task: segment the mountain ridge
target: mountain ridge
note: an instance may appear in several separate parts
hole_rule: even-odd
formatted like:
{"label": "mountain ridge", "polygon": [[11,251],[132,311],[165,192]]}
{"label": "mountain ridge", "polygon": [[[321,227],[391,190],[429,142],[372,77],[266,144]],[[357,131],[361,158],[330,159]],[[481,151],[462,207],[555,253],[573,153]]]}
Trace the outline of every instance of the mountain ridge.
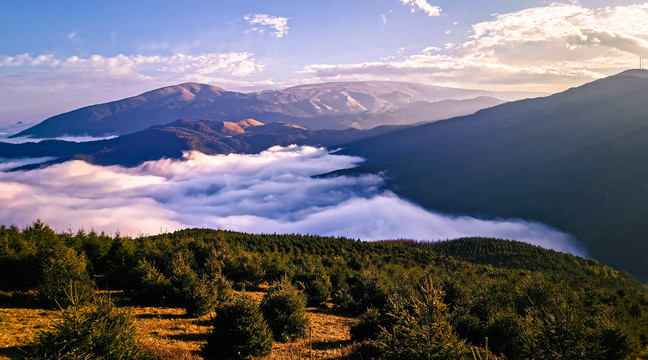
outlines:
{"label": "mountain ridge", "polygon": [[[281,121],[303,125],[316,130],[331,128],[340,129],[348,127],[343,120],[337,120],[335,116],[367,112],[378,113],[393,110],[412,101],[456,99],[463,100],[485,95],[504,94],[495,92],[439,87],[417,84],[390,82],[363,82],[359,83],[328,83],[293,87],[285,90],[250,93],[239,93],[204,84],[188,83],[160,88],[120,100],[88,106],[51,117],[10,137],[51,138],[74,135],[104,136],[109,135],[125,135],[158,125],[163,125],[180,118],[187,118],[195,120],[206,119],[235,122],[247,118],[253,118],[266,123]],[[474,105],[461,111],[435,117],[430,113],[432,120],[471,113],[476,110]],[[319,115],[327,118],[325,125],[317,124]],[[377,121],[372,127],[387,124],[383,121]],[[493,105],[489,103],[481,106]]]}

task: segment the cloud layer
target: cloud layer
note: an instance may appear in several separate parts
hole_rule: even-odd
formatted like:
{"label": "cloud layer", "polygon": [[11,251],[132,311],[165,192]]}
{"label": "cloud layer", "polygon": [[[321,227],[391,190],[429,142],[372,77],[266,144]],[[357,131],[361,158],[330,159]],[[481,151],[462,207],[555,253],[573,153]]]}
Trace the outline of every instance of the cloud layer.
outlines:
{"label": "cloud layer", "polygon": [[287,148],[275,147],[258,155],[236,155],[210,156],[195,152],[187,154],[184,160],[158,160],[130,169],[115,166],[101,167],[75,161],[26,172],[0,173],[0,223],[23,226],[39,218],[59,230],[84,228],[132,234],[155,233],[189,227],[221,228],[258,233],[303,233],[340,236],[370,240],[406,238],[425,240],[447,239],[475,235],[514,239],[577,254],[584,253],[569,236],[541,224],[516,220],[487,221],[464,216],[456,217],[427,211],[383,189],[383,179],[376,175],[325,177],[312,177],[318,174],[355,166],[362,159],[332,154],[323,149],[292,146]]}

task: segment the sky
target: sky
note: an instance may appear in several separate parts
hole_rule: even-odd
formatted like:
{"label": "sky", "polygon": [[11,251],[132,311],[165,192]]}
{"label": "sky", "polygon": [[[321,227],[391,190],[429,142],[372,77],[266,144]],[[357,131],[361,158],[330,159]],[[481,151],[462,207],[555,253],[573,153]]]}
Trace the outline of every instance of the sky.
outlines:
{"label": "sky", "polygon": [[174,1],[160,0],[68,1],[23,0],[1,2],[0,10],[0,126],[14,126],[19,122],[29,124],[78,107],[124,98],[163,86],[193,81],[244,92],[288,87],[295,84],[353,80],[384,80],[417,82],[434,85],[484,89],[556,92],[638,66],[640,56],[648,57],[648,2],[627,0],[538,1],[534,0],[503,1],[449,0],[300,0]]}

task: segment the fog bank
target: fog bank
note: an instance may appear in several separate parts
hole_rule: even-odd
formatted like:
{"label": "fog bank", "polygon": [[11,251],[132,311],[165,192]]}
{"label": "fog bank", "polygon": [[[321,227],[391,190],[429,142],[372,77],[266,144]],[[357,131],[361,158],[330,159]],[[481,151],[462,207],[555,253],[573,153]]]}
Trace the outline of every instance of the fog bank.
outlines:
{"label": "fog bank", "polygon": [[72,161],[32,171],[0,172],[0,224],[24,226],[39,218],[57,230],[76,229],[80,228],[134,235],[156,233],[190,227],[220,228],[256,233],[293,233],[341,236],[365,240],[394,239],[440,240],[468,236],[482,236],[512,239],[584,256],[583,251],[570,236],[542,224],[513,219],[499,220],[482,220],[464,216],[452,216],[429,211],[402,199],[383,188],[383,178],[377,175],[343,176],[321,178],[312,176],[355,166],[363,160],[355,157],[332,154],[326,150],[309,147],[290,146],[272,148],[258,155],[221,155],[211,156],[196,152],[187,153],[182,161],[165,159],[145,163],[137,168],[105,167],[91,165],[81,161]]}

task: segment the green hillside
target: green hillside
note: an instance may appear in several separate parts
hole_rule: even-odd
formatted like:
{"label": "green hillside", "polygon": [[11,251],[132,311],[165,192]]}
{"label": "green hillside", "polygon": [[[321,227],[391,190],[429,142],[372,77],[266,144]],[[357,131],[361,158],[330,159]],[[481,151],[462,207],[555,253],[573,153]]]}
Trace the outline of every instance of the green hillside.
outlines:
{"label": "green hillside", "polygon": [[[648,289],[630,276],[593,261],[521,243],[496,239],[468,238],[439,243],[418,243],[410,241],[363,242],[349,239],[301,235],[257,235],[209,229],[189,229],[161,235],[136,237],[110,236],[93,232],[57,233],[38,222],[24,229],[0,227],[0,290],[5,291],[3,301],[19,307],[26,305],[48,307],[66,304],[65,290],[72,284],[82,299],[90,296],[94,288],[123,291],[117,300],[144,305],[185,307],[188,316],[198,316],[228,305],[231,300],[231,289],[264,289],[281,280],[296,287],[305,295],[308,305],[356,317],[356,323],[351,328],[353,345],[344,359],[425,359],[442,358],[473,359],[472,352],[509,359],[544,359],[567,358],[634,359],[648,355]],[[37,303],[23,303],[35,289]]]}

